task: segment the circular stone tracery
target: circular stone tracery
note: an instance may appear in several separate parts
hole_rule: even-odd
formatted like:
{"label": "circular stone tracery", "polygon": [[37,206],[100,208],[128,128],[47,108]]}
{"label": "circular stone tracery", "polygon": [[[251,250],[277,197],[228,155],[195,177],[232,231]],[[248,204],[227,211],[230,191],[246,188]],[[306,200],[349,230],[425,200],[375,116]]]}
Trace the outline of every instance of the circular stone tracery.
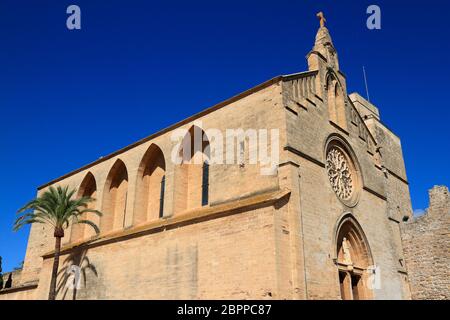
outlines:
{"label": "circular stone tracery", "polygon": [[354,190],[354,185],[353,174],[349,162],[348,158],[341,149],[335,147],[331,147],[328,152],[326,162],[327,171],[332,188],[339,198],[345,201],[351,200],[353,196]]}

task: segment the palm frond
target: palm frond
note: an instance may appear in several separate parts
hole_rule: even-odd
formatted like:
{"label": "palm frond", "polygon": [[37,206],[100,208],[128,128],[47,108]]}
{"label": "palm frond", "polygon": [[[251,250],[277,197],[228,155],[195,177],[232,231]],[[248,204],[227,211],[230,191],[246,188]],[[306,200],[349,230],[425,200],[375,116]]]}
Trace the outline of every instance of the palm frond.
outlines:
{"label": "palm frond", "polygon": [[99,217],[102,217],[103,215],[103,213],[97,210],[91,209],[85,209],[81,211],[80,214],[89,213],[93,213]]}
{"label": "palm frond", "polygon": [[88,225],[92,227],[96,233],[97,234],[101,233],[100,232],[100,230],[96,224],[89,220],[79,220],[78,219],[77,224],[84,224]]}
{"label": "palm frond", "polygon": [[84,219],[80,220],[81,217],[87,213],[93,213],[99,216],[102,215],[100,211],[89,208],[89,204],[95,200],[93,198],[84,196],[76,199],[76,189],[71,189],[67,186],[59,186],[55,187],[51,186],[36,199],[30,201],[17,211],[18,216],[13,225],[13,230],[16,231],[27,224],[38,223],[44,223],[50,225],[55,228],[60,228],[64,229],[68,228],[71,223],[82,223],[90,225],[98,232],[98,228],[94,223]]}

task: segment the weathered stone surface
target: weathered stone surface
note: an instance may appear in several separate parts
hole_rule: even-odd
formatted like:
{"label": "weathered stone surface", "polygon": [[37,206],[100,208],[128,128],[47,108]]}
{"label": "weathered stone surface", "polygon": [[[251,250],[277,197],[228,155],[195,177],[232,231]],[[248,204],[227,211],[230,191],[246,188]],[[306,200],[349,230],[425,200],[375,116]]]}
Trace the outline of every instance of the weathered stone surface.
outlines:
{"label": "weathered stone surface", "polygon": [[436,186],[429,191],[430,201],[429,207],[424,215],[415,218],[403,225],[403,238],[406,262],[410,280],[412,297],[414,299],[434,299],[432,300],[450,299],[450,207],[450,197],[448,188],[444,186]]}

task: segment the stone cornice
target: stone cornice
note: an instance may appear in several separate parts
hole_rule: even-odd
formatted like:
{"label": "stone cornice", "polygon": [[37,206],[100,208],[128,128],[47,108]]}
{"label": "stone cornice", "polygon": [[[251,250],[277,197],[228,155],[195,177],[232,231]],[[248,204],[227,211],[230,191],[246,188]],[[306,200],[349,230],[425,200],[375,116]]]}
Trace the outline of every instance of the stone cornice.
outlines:
{"label": "stone cornice", "polygon": [[284,146],[284,150],[291,152],[313,163],[323,168],[325,168],[325,164],[321,161],[313,157],[308,155],[297,149],[296,148],[289,145]]}
{"label": "stone cornice", "polygon": [[[158,220],[127,229],[108,233],[87,241],[70,244],[62,247],[61,254],[66,254],[74,249],[81,248],[86,249],[117,242],[123,241],[145,235],[164,231],[179,227],[235,214],[240,212],[262,207],[269,206],[290,195],[290,190],[284,189],[282,190],[277,190],[233,200],[212,206],[186,211],[178,215]],[[45,259],[51,258],[55,255],[53,250],[41,256]]]}
{"label": "stone cornice", "polygon": [[405,179],[400,176],[388,168],[386,167],[384,168],[387,170],[389,174],[393,176],[407,185],[409,185],[409,182]]}
{"label": "stone cornice", "polygon": [[384,201],[387,201],[387,197],[382,195],[374,190],[366,186],[364,186],[363,189],[364,190],[381,199]]}
{"label": "stone cornice", "polygon": [[25,291],[33,289],[36,289],[38,286],[38,282],[35,282],[24,285],[15,287],[13,287],[0,290],[0,295],[12,293],[21,291]]}

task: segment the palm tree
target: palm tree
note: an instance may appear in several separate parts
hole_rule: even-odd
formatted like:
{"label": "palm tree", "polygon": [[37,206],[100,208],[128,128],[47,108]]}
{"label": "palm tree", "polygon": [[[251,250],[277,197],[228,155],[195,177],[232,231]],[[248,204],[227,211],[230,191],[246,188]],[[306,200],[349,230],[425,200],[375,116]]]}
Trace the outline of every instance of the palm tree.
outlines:
{"label": "palm tree", "polygon": [[78,223],[90,225],[98,235],[99,229],[97,225],[91,221],[81,218],[88,213],[93,213],[101,217],[101,212],[88,208],[88,204],[95,200],[90,197],[83,197],[76,199],[74,197],[76,190],[58,186],[57,188],[51,187],[36,199],[31,201],[18,211],[19,216],[15,222],[13,228],[15,232],[26,224],[40,223],[47,224],[53,227],[55,240],[55,248],[53,265],[49,296],[49,300],[55,300],[56,296],[56,287],[61,244],[61,240],[64,236],[64,229],[68,228],[71,223],[74,224]]}

